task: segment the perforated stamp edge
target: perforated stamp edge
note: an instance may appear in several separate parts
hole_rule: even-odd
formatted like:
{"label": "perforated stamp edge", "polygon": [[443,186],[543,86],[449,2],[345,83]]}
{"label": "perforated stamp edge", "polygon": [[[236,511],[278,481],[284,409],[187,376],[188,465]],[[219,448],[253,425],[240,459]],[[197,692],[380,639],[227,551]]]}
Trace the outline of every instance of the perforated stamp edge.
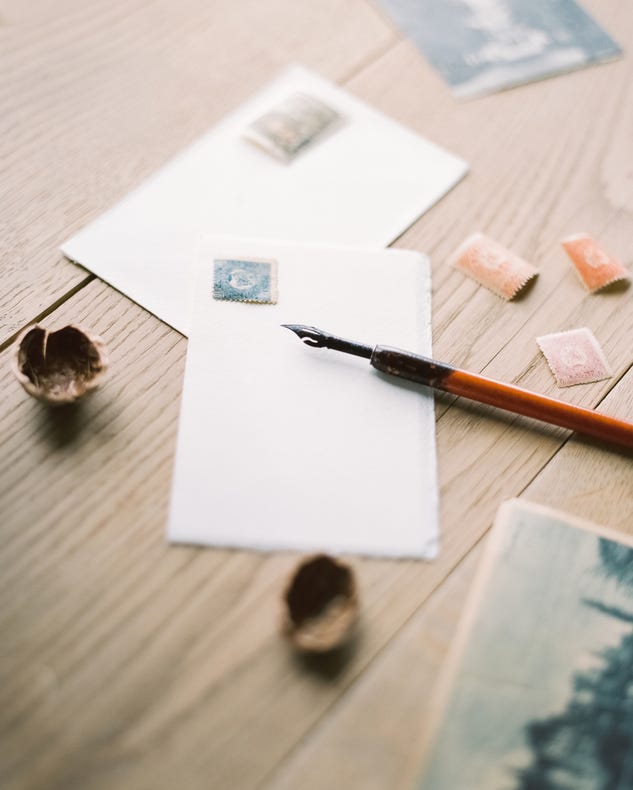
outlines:
{"label": "perforated stamp edge", "polygon": [[[562,239],[560,243],[572,264],[580,280],[589,293],[595,293],[614,283],[631,280],[631,273],[618,258],[609,254],[595,238],[586,233],[578,233]],[[602,257],[602,262],[597,266],[586,259],[589,252],[578,250],[578,242],[586,241],[592,252]],[[599,276],[602,270],[603,275]]]}
{"label": "perforated stamp edge", "polygon": [[[599,342],[591,330],[585,327],[575,329],[544,335],[536,338],[537,343],[558,386],[566,387],[596,382],[613,377],[612,369]],[[588,344],[594,353],[602,369],[583,376],[573,377],[568,370],[564,370],[564,363],[557,365],[557,355],[555,350],[556,346],[551,344],[560,340],[561,345],[575,335],[581,343]]]}
{"label": "perforated stamp edge", "polygon": [[[321,141],[322,138],[339,127],[344,119],[342,114],[317,96],[301,91],[295,91],[273,105],[267,110],[251,121],[242,134],[243,139],[254,145],[284,164],[289,164],[306,149]],[[275,113],[286,116],[292,124],[292,115],[288,110],[288,105],[294,100],[302,100],[317,106],[322,112],[324,117],[321,123],[315,125],[311,133],[306,135],[294,151],[289,151],[280,144],[273,133],[269,133],[265,129],[266,118]]]}
{"label": "perforated stamp edge", "polygon": [[[449,264],[476,282],[504,300],[509,301],[516,297],[525,286],[539,274],[538,269],[504,246],[482,233],[478,232],[467,237],[449,257]],[[489,253],[499,260],[499,264],[493,267],[481,266],[481,253],[476,249],[483,247],[487,249]],[[481,268],[478,273],[478,262]]]}
{"label": "perforated stamp edge", "polygon": [[[217,301],[223,301],[240,303],[261,304],[277,304],[278,300],[278,261],[273,258],[246,257],[240,258],[235,258],[225,257],[213,259],[212,280],[212,297]],[[270,298],[263,299],[243,298],[226,296],[217,294],[215,279],[216,263],[230,261],[249,263],[262,263],[270,265],[270,271],[269,275],[270,281]]]}

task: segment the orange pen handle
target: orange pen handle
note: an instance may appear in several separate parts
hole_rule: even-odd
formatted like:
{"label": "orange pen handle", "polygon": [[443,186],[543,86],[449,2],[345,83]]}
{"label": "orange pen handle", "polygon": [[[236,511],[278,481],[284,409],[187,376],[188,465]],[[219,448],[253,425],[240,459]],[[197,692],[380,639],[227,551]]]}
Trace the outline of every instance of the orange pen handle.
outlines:
{"label": "orange pen handle", "polygon": [[430,387],[575,431],[582,434],[627,448],[633,448],[633,423],[620,420],[540,394],[451,367],[427,358],[384,346],[375,346],[370,359],[372,366],[383,372],[423,384]]}

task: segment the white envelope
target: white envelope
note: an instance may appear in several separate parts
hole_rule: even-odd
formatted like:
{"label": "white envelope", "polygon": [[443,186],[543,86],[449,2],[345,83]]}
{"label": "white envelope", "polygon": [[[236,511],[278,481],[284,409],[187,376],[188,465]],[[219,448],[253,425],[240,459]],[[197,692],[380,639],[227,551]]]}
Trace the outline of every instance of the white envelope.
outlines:
{"label": "white envelope", "polygon": [[[64,255],[86,267],[181,332],[188,334],[192,244],[200,232],[216,235],[350,245],[387,246],[455,184],[467,171],[466,163],[406,129],[324,79],[300,67],[291,67],[115,206],[61,246]],[[287,164],[280,162],[242,137],[251,122],[295,92],[308,93],[341,114],[343,121]]]}
{"label": "white envelope", "polygon": [[[304,345],[283,323],[306,323],[362,343],[391,345],[431,355],[430,270],[428,260],[421,253],[396,250],[368,250],[207,238],[201,243],[183,393],[167,536],[169,541],[268,550],[320,550],[382,556],[432,558],[438,552],[438,519],[433,396],[429,390],[377,372],[366,359]],[[278,265],[278,303],[272,305],[213,299],[214,260],[272,259]]]}

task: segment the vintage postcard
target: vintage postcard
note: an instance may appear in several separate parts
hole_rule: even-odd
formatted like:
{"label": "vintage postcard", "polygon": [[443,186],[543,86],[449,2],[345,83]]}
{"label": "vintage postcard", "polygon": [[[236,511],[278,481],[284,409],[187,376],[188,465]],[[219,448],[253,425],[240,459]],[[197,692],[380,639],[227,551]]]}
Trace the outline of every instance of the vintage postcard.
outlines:
{"label": "vintage postcard", "polygon": [[326,130],[331,129],[341,118],[338,112],[314,96],[302,93],[294,93],[252,122],[247,128],[244,134],[245,138],[283,162],[290,162],[297,154],[323,135]]}
{"label": "vintage postcard", "polygon": [[512,87],[599,62],[610,60],[621,54],[620,46],[573,0],[378,0],[400,28],[412,39],[459,97],[473,97]]}
{"label": "vintage postcard", "polygon": [[633,539],[549,509],[514,499],[500,508],[433,712],[433,722],[427,742],[426,765],[419,787],[423,790],[597,790],[633,788]]}

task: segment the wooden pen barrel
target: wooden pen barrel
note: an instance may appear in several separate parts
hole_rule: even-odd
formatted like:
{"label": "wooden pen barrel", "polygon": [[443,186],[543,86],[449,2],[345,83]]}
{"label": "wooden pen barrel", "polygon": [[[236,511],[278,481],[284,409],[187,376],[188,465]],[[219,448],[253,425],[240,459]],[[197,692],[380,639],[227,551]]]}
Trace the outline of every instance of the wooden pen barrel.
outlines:
{"label": "wooden pen barrel", "polygon": [[577,406],[514,386],[461,370],[427,358],[384,346],[376,346],[370,359],[372,366],[383,372],[413,381],[456,395],[575,431],[582,434],[627,448],[633,448],[633,423],[620,420]]}

